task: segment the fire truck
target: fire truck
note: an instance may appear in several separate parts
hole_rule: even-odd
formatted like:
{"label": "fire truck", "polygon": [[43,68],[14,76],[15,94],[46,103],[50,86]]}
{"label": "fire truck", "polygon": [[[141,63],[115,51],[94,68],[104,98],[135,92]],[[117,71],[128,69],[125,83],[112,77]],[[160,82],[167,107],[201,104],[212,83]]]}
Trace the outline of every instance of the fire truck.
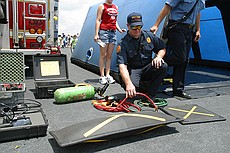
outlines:
{"label": "fire truck", "polygon": [[[7,52],[12,51],[23,52],[25,57],[25,65],[30,68],[32,65],[32,56],[36,54],[59,54],[61,50],[57,47],[58,29],[58,0],[0,0],[0,52]],[[32,69],[26,71],[26,75],[32,72]]]}

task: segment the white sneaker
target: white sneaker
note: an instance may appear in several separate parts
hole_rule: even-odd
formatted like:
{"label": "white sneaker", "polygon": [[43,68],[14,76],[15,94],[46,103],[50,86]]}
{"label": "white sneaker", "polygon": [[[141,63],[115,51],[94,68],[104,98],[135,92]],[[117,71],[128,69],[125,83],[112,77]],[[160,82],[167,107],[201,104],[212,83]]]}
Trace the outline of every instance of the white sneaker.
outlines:
{"label": "white sneaker", "polygon": [[104,76],[99,78],[99,83],[103,85],[107,83],[107,78]]}
{"label": "white sneaker", "polygon": [[115,83],[115,81],[112,76],[110,76],[106,77],[106,78],[109,84],[111,84]]}

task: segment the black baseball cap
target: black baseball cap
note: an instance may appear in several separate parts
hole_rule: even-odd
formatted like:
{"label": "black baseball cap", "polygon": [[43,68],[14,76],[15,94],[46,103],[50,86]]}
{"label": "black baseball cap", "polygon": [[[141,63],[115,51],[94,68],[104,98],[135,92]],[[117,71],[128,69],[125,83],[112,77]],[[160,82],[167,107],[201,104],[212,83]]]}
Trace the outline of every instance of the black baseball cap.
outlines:
{"label": "black baseball cap", "polygon": [[142,17],[143,16],[139,13],[134,12],[130,14],[129,14],[127,18],[127,23],[132,27],[139,26],[143,26]]}

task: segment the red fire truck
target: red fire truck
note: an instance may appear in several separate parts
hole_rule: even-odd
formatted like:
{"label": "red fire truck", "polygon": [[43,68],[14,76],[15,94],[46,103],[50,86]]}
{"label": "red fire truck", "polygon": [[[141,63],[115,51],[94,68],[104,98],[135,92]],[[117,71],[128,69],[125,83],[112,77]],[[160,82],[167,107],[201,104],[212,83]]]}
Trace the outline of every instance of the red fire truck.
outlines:
{"label": "red fire truck", "polygon": [[26,66],[30,65],[29,62],[32,58],[31,57],[36,54],[57,54],[61,52],[57,46],[58,30],[58,0],[0,0],[0,51],[4,52],[13,51],[23,52],[25,56]]}

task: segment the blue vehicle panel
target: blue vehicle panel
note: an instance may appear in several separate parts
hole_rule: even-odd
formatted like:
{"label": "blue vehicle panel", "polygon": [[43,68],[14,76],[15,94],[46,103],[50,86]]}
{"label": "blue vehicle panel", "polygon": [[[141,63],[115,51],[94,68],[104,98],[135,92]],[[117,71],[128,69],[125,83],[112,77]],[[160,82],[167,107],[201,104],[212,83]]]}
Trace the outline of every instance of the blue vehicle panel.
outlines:
{"label": "blue vehicle panel", "polygon": [[[224,63],[226,65],[230,65],[230,56],[228,40],[228,36],[226,31],[229,30],[225,24],[227,20],[223,21],[222,14],[223,16],[223,10],[221,11],[216,6],[211,6],[201,11],[201,32],[202,38],[197,45],[190,54],[191,59],[201,61],[198,63],[206,65],[207,61]],[[71,59],[73,63],[80,62],[87,66],[91,66],[95,68],[99,68],[98,64],[100,52],[99,45],[94,42],[95,26],[96,17],[97,9],[99,4],[92,6],[89,10],[82,29],[81,34]],[[144,29],[148,30],[153,25],[157,18],[161,10],[165,4],[165,1],[159,0],[147,0],[143,1],[139,0],[114,0],[114,3],[119,7],[119,11],[118,22],[121,28],[126,28],[126,18],[130,13],[134,12],[138,12],[143,15]],[[114,51],[111,66],[111,71],[117,72],[116,61],[116,51]],[[163,26],[165,22],[164,20],[159,28],[157,35],[160,36],[162,31]],[[117,31],[117,36],[118,42],[123,38],[125,34],[121,34]]]}

